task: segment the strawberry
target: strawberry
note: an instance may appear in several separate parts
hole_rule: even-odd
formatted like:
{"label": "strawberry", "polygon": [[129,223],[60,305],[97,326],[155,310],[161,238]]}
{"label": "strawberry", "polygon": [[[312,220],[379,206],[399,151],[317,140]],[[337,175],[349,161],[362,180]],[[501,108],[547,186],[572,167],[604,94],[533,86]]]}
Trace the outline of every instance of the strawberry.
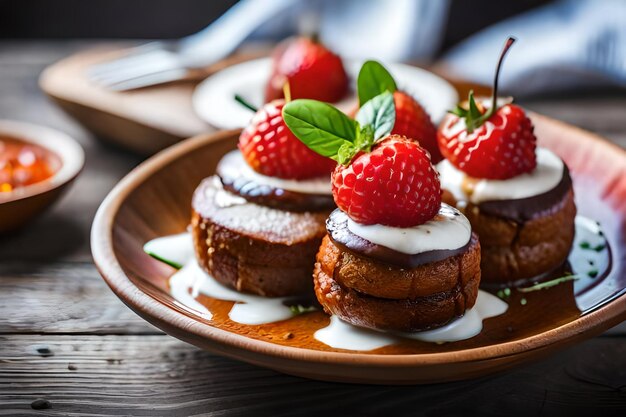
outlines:
{"label": "strawberry", "polygon": [[384,66],[375,61],[366,61],[360,70],[357,82],[359,101],[361,106],[375,96],[387,91],[393,93],[396,110],[396,121],[391,133],[404,136],[419,141],[422,147],[429,151],[434,164],[439,162],[442,158],[437,142],[436,128],[427,113],[417,100],[407,93],[398,89],[394,79]]}
{"label": "strawberry", "polygon": [[380,224],[398,227],[411,227],[426,222],[438,213],[441,202],[441,192],[438,174],[431,163],[429,154],[418,142],[402,136],[389,134],[395,122],[395,107],[392,92],[386,91],[363,104],[355,121],[331,105],[311,100],[296,100],[287,104],[283,110],[283,116],[286,124],[299,139],[316,152],[339,162],[332,175],[332,190],[335,203],[355,221],[362,224]]}
{"label": "strawberry", "polygon": [[431,219],[438,213],[441,203],[441,191],[438,175],[431,162],[428,153],[416,142],[399,135],[391,135],[376,144],[369,153],[364,152],[358,153],[349,166],[338,165],[332,175],[332,189],[335,202],[340,209],[348,214],[351,219],[362,224],[380,224],[397,227],[409,227],[421,224]]}
{"label": "strawberry", "polygon": [[394,91],[394,101],[396,109],[396,121],[393,129],[391,133],[404,136],[418,140],[421,146],[429,151],[432,160],[435,164],[443,159],[437,143],[437,130],[430,117],[419,103],[413,97],[402,91]]}
{"label": "strawberry", "polygon": [[283,97],[283,87],[288,83],[292,99],[306,98],[329,102],[336,102],[343,98],[348,90],[348,77],[339,56],[333,53],[320,43],[307,37],[299,37],[287,41],[277,47],[273,57],[272,73],[266,87],[265,100],[269,101]]}
{"label": "strawberry", "polygon": [[459,106],[446,117],[438,131],[437,138],[441,152],[455,167],[472,177],[503,180],[534,170],[536,166],[536,140],[532,123],[521,108],[512,104],[507,104],[497,107],[497,87],[500,68],[505,55],[516,39],[510,37],[505,44],[498,63],[494,83],[492,102],[487,110],[483,105],[477,104],[471,91],[469,95],[468,108]]}
{"label": "strawberry", "polygon": [[[508,104],[499,108],[488,117],[480,126],[471,128],[463,126],[464,122],[458,115],[450,115],[446,117],[438,133],[439,145],[444,156],[457,168],[472,177],[505,180],[533,170],[536,166],[536,140],[531,122],[520,107],[512,104]],[[470,103],[475,99],[470,95]]]}
{"label": "strawberry", "polygon": [[334,161],[319,155],[308,148],[287,128],[282,116],[282,110],[285,104],[285,100],[276,100],[266,104],[257,111],[250,124],[240,135],[238,146],[245,160],[253,169],[261,174],[274,177],[289,179],[303,179],[321,176],[330,173],[335,165]]}

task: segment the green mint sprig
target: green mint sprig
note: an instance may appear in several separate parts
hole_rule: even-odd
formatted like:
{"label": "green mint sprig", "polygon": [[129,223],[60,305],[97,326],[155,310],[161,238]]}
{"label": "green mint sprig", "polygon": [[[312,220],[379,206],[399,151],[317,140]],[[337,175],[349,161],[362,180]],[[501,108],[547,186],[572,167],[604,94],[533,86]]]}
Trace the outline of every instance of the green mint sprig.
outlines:
{"label": "green mint sprig", "polygon": [[329,104],[314,100],[300,99],[289,102],[283,108],[282,113],[285,123],[295,136],[311,149],[321,155],[333,159],[343,165],[348,165],[356,154],[361,151],[368,152],[376,141],[389,134],[395,123],[395,108],[392,92],[385,91],[381,94],[377,95],[363,105],[357,114],[355,121],[336,108]]}
{"label": "green mint sprig", "polygon": [[554,279],[533,285],[529,287],[519,288],[517,290],[523,293],[527,293],[539,290],[550,288],[565,282],[572,281],[580,279],[580,277],[576,275],[570,273],[566,273],[565,275]]}
{"label": "green mint sprig", "polygon": [[357,88],[359,101],[359,105],[362,106],[375,97],[385,92],[393,93],[398,89],[395,80],[383,65],[376,61],[371,61],[371,60],[364,63],[359,72],[357,79]]}
{"label": "green mint sprig", "polygon": [[396,117],[395,106],[392,92],[385,91],[380,94],[375,96],[364,104],[359,110],[356,116],[356,121],[362,126],[371,126],[373,129],[374,140],[378,140],[391,132],[394,126]]}

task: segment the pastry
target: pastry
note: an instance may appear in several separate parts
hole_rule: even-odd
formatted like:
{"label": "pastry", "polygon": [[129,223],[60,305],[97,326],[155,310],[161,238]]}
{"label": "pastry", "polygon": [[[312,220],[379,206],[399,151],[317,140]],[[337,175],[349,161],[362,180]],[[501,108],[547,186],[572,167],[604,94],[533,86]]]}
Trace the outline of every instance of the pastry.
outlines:
{"label": "pastry", "polygon": [[[476,100],[470,91],[468,103],[455,109],[442,123],[438,132],[438,142],[445,160],[438,164],[442,187],[451,193],[448,202],[456,205],[467,216],[480,239],[482,251],[482,280],[484,284],[499,286],[521,285],[530,280],[537,280],[558,268],[566,261],[574,238],[574,220],[576,213],[572,183],[567,165],[555,154],[546,148],[538,148],[532,123],[522,108],[509,102],[497,100],[497,75],[492,100]],[[500,58],[497,74],[504,56],[515,40],[510,37]]]}
{"label": "pastry", "polygon": [[318,252],[313,277],[317,299],[326,312],[354,325],[381,330],[412,332],[440,327],[461,316],[476,303],[480,278],[480,245],[476,236],[472,234],[470,223],[458,210],[441,202],[441,192],[438,175],[431,162],[429,153],[415,141],[399,135],[390,135],[394,117],[393,94],[388,91],[367,102],[361,110],[365,114],[353,121],[327,104],[300,99],[290,103],[283,110],[285,121],[297,137],[314,150],[339,162],[332,175],[333,196],[338,208],[330,216],[326,224],[327,233]]}
{"label": "pastry", "polygon": [[311,273],[317,249],[325,232],[324,222],[334,205],[330,192],[329,174],[336,162],[315,154],[301,143],[285,126],[281,112],[284,101],[278,100],[267,104],[257,112],[249,127],[242,132],[239,141],[239,149],[228,153],[219,163],[215,175],[204,180],[196,190],[193,197],[191,226],[196,256],[202,268],[221,283],[240,291],[266,296],[287,296],[312,293]]}

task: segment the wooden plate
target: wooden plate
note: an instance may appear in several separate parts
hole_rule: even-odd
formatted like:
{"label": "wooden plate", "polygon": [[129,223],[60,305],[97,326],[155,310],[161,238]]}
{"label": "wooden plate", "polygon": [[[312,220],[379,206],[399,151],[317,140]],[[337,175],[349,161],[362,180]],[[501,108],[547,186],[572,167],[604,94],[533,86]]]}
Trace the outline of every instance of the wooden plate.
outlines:
{"label": "wooden plate", "polygon": [[[95,218],[92,230],[92,251],[99,270],[113,291],[134,311],[169,334],[207,350],[290,374],[324,380],[388,384],[428,383],[469,378],[499,371],[563,348],[575,342],[598,334],[626,318],[626,152],[592,134],[543,116],[533,115],[540,144],[553,150],[565,159],[573,174],[579,212],[600,221],[613,251],[613,267],[610,274],[583,291],[575,291],[571,282],[527,295],[527,304],[523,306],[515,296],[511,298],[509,311],[505,315],[487,320],[481,334],[469,340],[439,345],[413,341],[388,349],[366,352],[354,352],[329,348],[311,338],[311,329],[323,327],[329,320],[323,313],[317,312],[284,322],[257,326],[238,325],[222,318],[231,303],[208,300],[215,312],[212,320],[204,319],[178,303],[167,293],[167,279],[174,270],[142,253],[142,244],[153,238],[183,231],[188,223],[191,194],[200,180],[213,173],[216,163],[225,152],[236,147],[237,130],[192,138],[164,151],[142,164],[121,181],[104,201]],[[287,329],[294,334],[293,338],[280,337]]]}

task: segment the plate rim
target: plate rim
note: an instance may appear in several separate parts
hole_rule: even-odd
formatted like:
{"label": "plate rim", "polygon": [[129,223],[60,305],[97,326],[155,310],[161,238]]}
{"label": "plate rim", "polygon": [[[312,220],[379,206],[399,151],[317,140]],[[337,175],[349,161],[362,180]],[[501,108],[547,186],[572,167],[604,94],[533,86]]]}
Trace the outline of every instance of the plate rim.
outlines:
{"label": "plate rim", "polygon": [[[137,287],[124,272],[114,253],[112,232],[116,216],[126,197],[153,174],[177,159],[198,148],[237,134],[241,129],[232,129],[192,137],[158,153],[140,164],[129,173],[111,190],[97,210],[91,229],[91,247],[95,265],[105,281],[115,294],[128,306],[143,318],[159,327],[164,323],[175,333],[188,333],[215,344],[255,353],[266,357],[286,359],[309,363],[338,364],[347,366],[388,367],[404,367],[417,368],[425,366],[493,361],[513,356],[526,356],[558,346],[564,347],[578,340],[592,337],[626,319],[626,287],[622,289],[621,294],[590,312],[572,321],[546,331],[523,338],[496,344],[445,352],[406,354],[375,354],[352,351],[334,352],[287,346],[247,337],[240,334],[219,328],[182,313],[158,301]],[[606,152],[618,152],[626,162],[626,150],[592,133],[542,115],[531,113],[532,117],[550,123],[556,124],[562,128],[584,131],[587,139],[604,148]],[[220,354],[242,359],[240,355],[215,349]]]}
{"label": "plate rim", "polygon": [[[216,125],[212,117],[206,117],[206,112],[202,110],[201,101],[205,100],[208,94],[205,92],[213,77],[220,75],[224,72],[240,66],[261,65],[269,65],[272,58],[267,56],[246,60],[230,65],[210,75],[197,84],[193,89],[192,98],[192,108],[195,114],[206,123],[214,127],[219,130],[228,129],[222,125]],[[450,109],[459,101],[459,96],[458,91],[451,82],[438,74],[421,67],[401,62],[381,61],[381,63],[388,67],[393,66],[408,70],[412,70],[432,79],[435,79],[443,85],[447,85],[449,92],[455,96]],[[364,59],[351,59],[345,58],[346,67],[353,65],[360,61],[367,61]]]}

